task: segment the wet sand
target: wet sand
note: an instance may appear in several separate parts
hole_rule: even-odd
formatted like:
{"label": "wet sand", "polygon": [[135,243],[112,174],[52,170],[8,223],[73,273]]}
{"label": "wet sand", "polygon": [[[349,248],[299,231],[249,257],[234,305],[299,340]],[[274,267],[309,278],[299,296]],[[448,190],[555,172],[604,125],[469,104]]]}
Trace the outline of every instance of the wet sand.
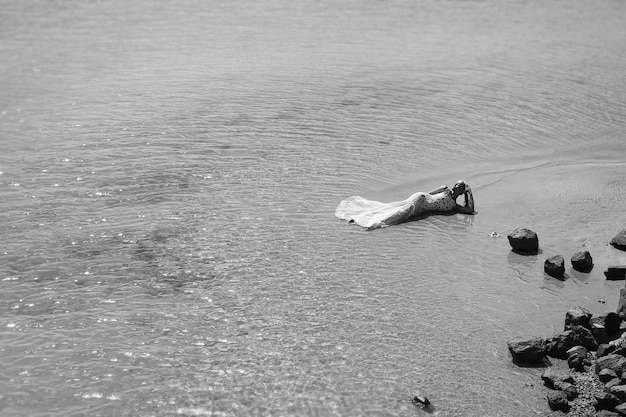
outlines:
{"label": "wet sand", "polygon": [[494,230],[506,231],[518,227],[526,227],[535,231],[540,237],[540,258],[560,253],[568,260],[575,251],[583,249],[590,250],[594,256],[595,267],[590,275],[595,278],[608,264],[626,262],[626,254],[608,246],[609,240],[618,232],[626,227],[626,192],[623,180],[626,176],[626,163],[596,163],[541,166],[524,170],[498,173],[483,176],[492,178],[482,183],[480,176],[473,180],[478,183],[475,193],[478,207],[475,222],[476,226],[491,225]]}

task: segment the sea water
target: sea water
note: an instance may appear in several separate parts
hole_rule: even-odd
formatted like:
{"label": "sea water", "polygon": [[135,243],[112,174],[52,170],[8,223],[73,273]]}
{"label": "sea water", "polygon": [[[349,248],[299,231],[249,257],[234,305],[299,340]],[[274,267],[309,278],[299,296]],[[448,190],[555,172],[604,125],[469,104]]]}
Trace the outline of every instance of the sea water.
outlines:
{"label": "sea water", "polygon": [[[624,184],[626,141],[626,3],[619,1],[341,1],[41,1],[4,1],[0,1],[0,384],[0,414],[8,416],[401,416],[424,415],[410,400],[419,391],[429,398],[440,416],[528,416],[548,413],[538,369],[513,366],[505,343],[516,338],[547,337],[560,330],[566,309],[580,304],[596,313],[613,310],[623,283],[607,282],[601,273],[607,264],[626,261],[607,241],[626,225]],[[388,202],[464,178],[474,188],[477,215],[434,216],[370,233],[333,217],[338,202],[352,194]],[[569,270],[563,282],[543,274],[543,259],[559,253],[567,259],[577,250],[591,250],[596,266],[590,275]],[[539,233],[541,253],[526,258],[511,252],[505,235],[516,227],[528,227]]]}

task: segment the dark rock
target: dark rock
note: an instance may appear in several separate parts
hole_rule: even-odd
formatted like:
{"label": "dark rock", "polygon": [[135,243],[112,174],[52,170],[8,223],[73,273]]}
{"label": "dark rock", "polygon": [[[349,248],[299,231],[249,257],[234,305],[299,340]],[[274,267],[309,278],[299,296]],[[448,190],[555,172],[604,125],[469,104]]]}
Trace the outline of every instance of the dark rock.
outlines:
{"label": "dark rock", "polygon": [[596,360],[596,372],[599,372],[603,369],[609,369],[614,371],[617,375],[621,377],[622,373],[626,368],[626,358],[620,355],[613,354],[611,353]]}
{"label": "dark rock", "polygon": [[550,391],[547,395],[548,402],[551,410],[556,411],[565,411],[569,410],[569,404],[565,393],[561,391]]}
{"label": "dark rock", "polygon": [[621,328],[622,318],[616,313],[611,312],[591,317],[591,327],[592,333],[598,344],[608,343],[611,340],[613,340],[621,335],[620,326]]}
{"label": "dark rock", "polygon": [[609,337],[606,329],[604,325],[599,324],[595,323],[592,323],[591,327],[591,331],[594,338],[598,344],[606,343],[609,341]]}
{"label": "dark rock", "polygon": [[578,391],[575,385],[571,383],[561,381],[557,381],[555,384],[554,388],[563,392],[566,396],[569,402],[570,401],[574,399],[578,396]]}
{"label": "dark rock", "polygon": [[584,366],[586,362],[586,357],[582,357],[582,356],[576,353],[574,354],[569,356],[567,360],[569,368],[574,369],[582,369]]}
{"label": "dark rock", "polygon": [[614,379],[619,378],[618,376],[613,370],[609,369],[603,369],[598,373],[598,377],[601,382],[606,383]]}
{"label": "dark rock", "polygon": [[538,253],[539,244],[538,243],[538,238],[536,233],[528,229],[522,228],[518,228],[507,235],[508,239],[511,246],[514,251],[523,254],[534,254]]}
{"label": "dark rock", "polygon": [[619,332],[622,322],[622,318],[616,313],[610,312],[605,315],[604,321],[604,326],[609,337],[615,336]]}
{"label": "dark rock", "polygon": [[547,369],[541,376],[542,379],[547,387],[554,389],[556,389],[556,384],[562,382],[572,384],[576,383],[574,379],[569,373],[561,372],[556,372],[551,369]]}
{"label": "dark rock", "polygon": [[620,318],[624,319],[626,316],[626,288],[622,288],[621,290],[620,288],[620,294],[618,302],[618,306],[616,312],[619,316]]}
{"label": "dark rock", "polygon": [[616,397],[622,402],[626,401],[626,385],[617,385],[610,388],[609,392]]}
{"label": "dark rock", "polygon": [[574,308],[567,311],[565,319],[565,323],[564,330],[570,330],[574,326],[582,326],[590,329],[590,322],[592,317],[592,313],[588,310],[582,307],[578,306]]}
{"label": "dark rock", "polygon": [[546,353],[546,344],[543,339],[536,337],[528,340],[508,342],[508,348],[512,355],[514,361],[526,364],[538,364],[543,363]]}
{"label": "dark rock", "polygon": [[[622,356],[626,356],[626,347],[619,345],[621,346],[616,346],[615,350],[611,353],[616,354]],[[625,370],[626,371],[626,367]],[[625,373],[626,376],[626,372]]]}
{"label": "dark rock", "polygon": [[606,316],[606,312],[605,314],[595,315],[592,316],[590,320],[590,323],[591,325],[596,324],[604,325],[605,320]]}
{"label": "dark rock", "polygon": [[585,347],[578,345],[580,346],[575,346],[567,351],[566,353],[568,357],[573,355],[576,354],[580,356],[587,357],[588,353],[587,349]]}
{"label": "dark rock", "polygon": [[418,394],[414,396],[412,400],[413,404],[418,405],[420,405],[426,407],[431,405],[431,403],[428,399],[428,398],[423,395],[419,394]]}
{"label": "dark rock", "polygon": [[549,275],[555,278],[559,278],[560,279],[564,277],[565,270],[563,257],[560,255],[556,255],[545,260],[544,266],[544,271]]}
{"label": "dark rock", "polygon": [[621,404],[615,407],[614,411],[616,412],[618,416],[626,416],[626,403],[622,404]]}
{"label": "dark rock", "polygon": [[579,344],[591,351],[596,351],[598,346],[597,342],[593,336],[590,330],[582,326],[572,326],[572,330],[570,330],[574,333],[575,339],[575,345]]}
{"label": "dark rock", "polygon": [[616,406],[620,404],[620,400],[613,395],[607,392],[595,393],[594,397],[597,402],[595,406],[595,410],[613,410]]}
{"label": "dark rock", "polygon": [[555,358],[563,359],[567,359],[567,355],[566,352],[580,342],[576,340],[574,332],[570,330],[556,334],[556,335],[546,341],[547,354]]}
{"label": "dark rock", "polygon": [[615,346],[615,350],[612,353],[617,355],[626,356],[626,347],[625,343],[626,341],[624,338],[620,338],[610,342],[609,344]]}
{"label": "dark rock", "polygon": [[611,239],[610,244],[616,248],[621,250],[626,251],[626,229],[625,229],[620,232],[614,237]]}
{"label": "dark rock", "polygon": [[613,379],[612,379],[608,382],[605,385],[605,389],[609,392],[611,388],[615,386],[623,385],[620,378],[615,378]]}
{"label": "dark rock", "polygon": [[574,270],[581,272],[590,272],[593,268],[593,261],[589,251],[581,251],[575,253],[571,259],[571,263]]}
{"label": "dark rock", "polygon": [[618,417],[621,416],[617,413],[612,411],[606,410],[600,410],[596,415],[596,417]]}
{"label": "dark rock", "polygon": [[586,348],[582,346],[575,346],[566,352],[568,359],[567,359],[569,367],[572,369],[578,369],[583,367],[587,358],[588,352]]}
{"label": "dark rock", "polygon": [[626,334],[622,334],[620,337],[615,339],[608,343],[615,346],[615,351],[612,353],[624,355],[623,353],[626,348]]}
{"label": "dark rock", "polygon": [[622,280],[626,279],[626,265],[613,265],[608,267],[606,271],[604,273],[608,281],[609,280]]}
{"label": "dark rock", "polygon": [[615,351],[616,347],[617,346],[606,343],[604,343],[599,345],[596,354],[596,358],[599,358],[607,355]]}

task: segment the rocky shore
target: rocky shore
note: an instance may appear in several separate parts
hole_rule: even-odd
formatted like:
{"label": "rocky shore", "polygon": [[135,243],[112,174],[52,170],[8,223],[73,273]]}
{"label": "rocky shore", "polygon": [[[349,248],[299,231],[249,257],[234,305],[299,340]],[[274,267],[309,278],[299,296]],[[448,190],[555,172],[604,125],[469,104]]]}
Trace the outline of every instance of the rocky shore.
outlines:
{"label": "rocky shore", "polygon": [[[508,341],[508,346],[513,362],[520,366],[533,366],[546,368],[541,377],[547,389],[546,397],[551,410],[564,413],[572,417],[601,416],[626,416],[626,322],[626,287],[620,291],[620,299],[616,310],[595,316],[584,308],[577,306],[566,312],[563,331],[547,339],[536,337],[523,340]],[[539,246],[536,234],[528,229],[517,229],[507,236],[514,251],[523,254],[536,254]],[[547,274],[558,279],[564,279],[564,259],[560,254],[546,259],[544,269]],[[578,252],[571,258],[572,268],[582,272],[589,272],[594,267],[590,252]],[[625,279],[626,267],[617,265],[609,268],[605,273],[607,279]],[[615,249],[626,250],[626,229],[613,238],[610,243]]]}
{"label": "rocky shore", "polygon": [[[540,377],[548,390],[546,396],[549,405],[552,410],[565,412],[569,416],[611,416],[626,415],[626,328],[621,318],[615,312],[594,317],[585,309],[577,307],[567,312],[564,326],[565,330],[548,339],[534,338],[528,340],[508,342],[508,346],[515,363],[521,366],[533,365],[547,367]],[[617,317],[619,325],[618,329],[609,333],[605,330],[616,324]]]}

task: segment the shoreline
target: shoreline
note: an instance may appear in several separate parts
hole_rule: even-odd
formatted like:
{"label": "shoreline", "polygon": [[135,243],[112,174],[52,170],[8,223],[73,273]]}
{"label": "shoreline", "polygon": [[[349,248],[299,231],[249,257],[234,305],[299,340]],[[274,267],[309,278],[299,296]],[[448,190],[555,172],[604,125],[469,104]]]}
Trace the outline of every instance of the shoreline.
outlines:
{"label": "shoreline", "polygon": [[[550,409],[555,412],[562,411],[569,417],[590,417],[599,415],[608,416],[626,415],[626,396],[621,394],[621,389],[626,390],[625,380],[626,376],[626,310],[626,288],[619,290],[619,300],[614,311],[605,309],[605,314],[595,315],[585,308],[578,306],[569,309],[565,315],[564,327],[562,331],[547,339],[536,337],[529,339],[506,342],[514,364],[522,366],[535,364],[546,369],[541,376],[548,391],[546,395]],[[509,234],[508,239],[513,251],[537,251],[538,243],[537,235],[530,230],[521,229]],[[564,259],[558,256],[546,260],[544,267],[546,274],[558,279],[564,279]],[[591,257],[587,251],[584,257],[578,257],[576,266],[573,257],[571,261],[572,267],[584,273],[590,273],[595,268]],[[626,252],[626,228],[612,238],[609,244],[618,252]],[[607,280],[625,281],[625,265],[611,269],[620,272],[610,275],[608,269],[604,271]]]}

